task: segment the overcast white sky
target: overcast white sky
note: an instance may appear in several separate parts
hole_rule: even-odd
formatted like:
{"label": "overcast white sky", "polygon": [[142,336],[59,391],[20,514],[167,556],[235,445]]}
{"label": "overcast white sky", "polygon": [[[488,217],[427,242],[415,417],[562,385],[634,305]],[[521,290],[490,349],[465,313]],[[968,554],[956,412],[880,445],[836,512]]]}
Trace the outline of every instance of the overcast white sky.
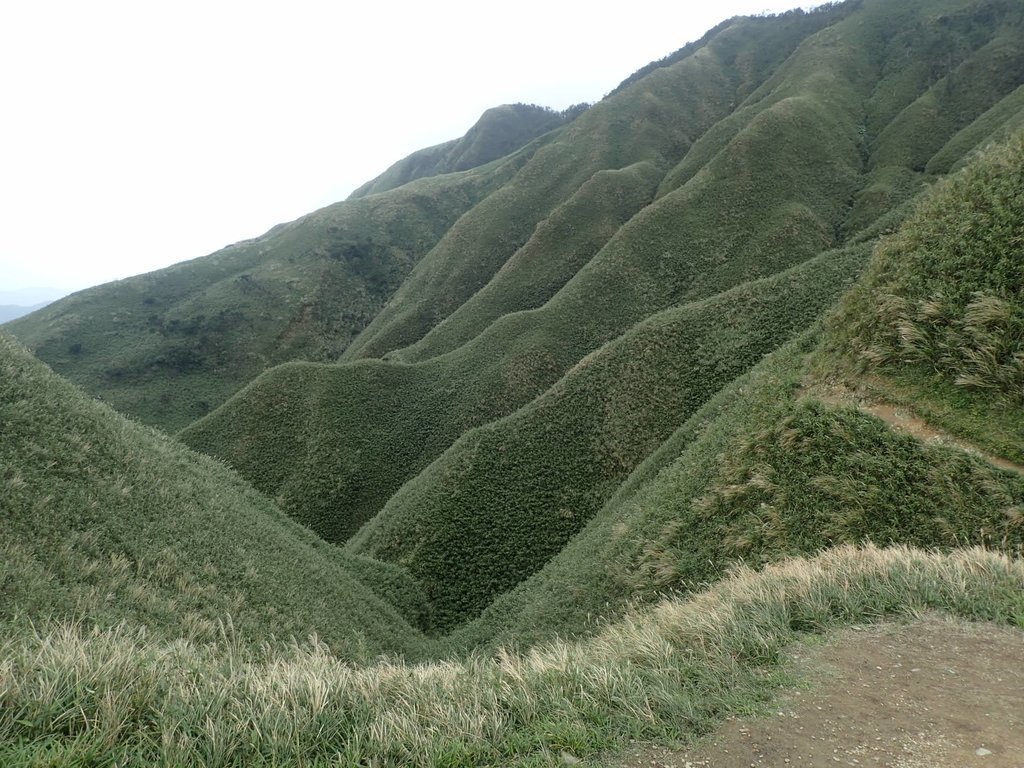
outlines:
{"label": "overcast white sky", "polygon": [[37,0],[2,3],[0,18],[0,291],[40,285],[75,290],[203,255],[339,200],[408,152],[462,135],[488,106],[523,101],[562,109],[572,103],[598,100],[636,69],[677,49],[729,16],[795,8],[799,0],[732,0],[695,4],[679,0],[600,4],[575,0],[518,0],[514,3],[287,0],[277,1]]}

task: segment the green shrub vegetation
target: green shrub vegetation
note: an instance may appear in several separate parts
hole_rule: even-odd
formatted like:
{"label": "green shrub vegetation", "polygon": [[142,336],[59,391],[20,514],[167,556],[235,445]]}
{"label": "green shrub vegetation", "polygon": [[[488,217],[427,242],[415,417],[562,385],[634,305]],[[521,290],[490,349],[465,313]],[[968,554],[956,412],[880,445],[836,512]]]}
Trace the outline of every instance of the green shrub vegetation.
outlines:
{"label": "green shrub vegetation", "polygon": [[296,524],[224,466],[193,453],[163,435],[132,422],[87,397],[47,369],[5,335],[0,335],[0,481],[0,624],[5,632],[28,621],[44,621],[51,616],[78,617],[100,626],[144,626],[153,637],[171,641],[184,632],[205,640],[217,636],[226,625],[235,628],[237,638],[256,646],[272,637],[304,637],[316,631],[341,658],[371,658],[380,652],[415,653],[421,636],[388,600],[395,600],[414,621],[425,612],[415,583],[394,566],[349,557]]}
{"label": "green shrub vegetation", "polygon": [[553,388],[511,416],[465,434],[436,461],[394,495],[381,512],[350,541],[352,551],[403,564],[426,586],[438,629],[446,629],[475,615],[497,596],[537,570],[577,534],[638,463],[714,393],[794,333],[807,326],[848,284],[864,256],[863,249],[831,254],[772,278],[748,284],[709,300],[660,313],[581,361]]}
{"label": "green shrub vegetation", "polygon": [[557,634],[591,633],[633,601],[655,597],[666,588],[683,592],[718,580],[737,557],[751,564],[762,564],[840,544],[873,541],[881,545],[909,540],[920,546],[950,548],[977,543],[1019,554],[1024,537],[1024,480],[953,449],[926,445],[894,432],[872,416],[795,397],[808,369],[805,360],[817,344],[821,333],[814,328],[776,351],[707,401],[634,471],[582,530],[536,574],[496,599],[476,620],[456,630],[449,639],[454,647],[467,648],[504,643],[530,644]]}
{"label": "green shrub vegetation", "polygon": [[[20,341],[0,333],[0,766],[554,765],[609,754],[633,740],[691,740],[735,713],[757,711],[787,679],[780,650],[805,633],[931,609],[1024,627],[1024,473],[997,468],[963,441],[1024,464],[1024,12],[1018,0],[851,0],[806,12],[728,20],[697,41],[637,72],[600,103],[559,112],[520,104],[489,110],[464,138],[410,155],[342,202],[201,259],[79,293],[7,325]],[[869,414],[863,397],[903,406],[962,441],[922,442]]]}
{"label": "green shrub vegetation", "polygon": [[292,359],[334,360],[369,321],[421,257],[464,211],[504,183],[523,161],[519,156],[481,170],[416,182],[386,196],[336,204],[200,259],[79,292],[5,326],[52,368],[120,410],[148,424],[174,432],[213,409],[267,367]]}
{"label": "green shrub vegetation", "polygon": [[420,150],[397,162],[378,177],[361,186],[350,195],[349,200],[391,190],[420,178],[469,170],[503,158],[525,146],[533,140],[579,115],[588,105],[576,105],[560,112],[544,107],[519,103],[499,106],[486,111],[472,128],[461,138]]}
{"label": "green shrub vegetation", "polygon": [[1024,263],[1020,255],[1024,232],[1024,134],[1018,134],[933,190],[897,234],[885,240],[876,251],[867,274],[834,314],[823,347],[822,368],[835,365],[859,375],[874,374],[874,385],[898,400],[913,399],[921,412],[999,453],[1020,461],[1024,419]]}

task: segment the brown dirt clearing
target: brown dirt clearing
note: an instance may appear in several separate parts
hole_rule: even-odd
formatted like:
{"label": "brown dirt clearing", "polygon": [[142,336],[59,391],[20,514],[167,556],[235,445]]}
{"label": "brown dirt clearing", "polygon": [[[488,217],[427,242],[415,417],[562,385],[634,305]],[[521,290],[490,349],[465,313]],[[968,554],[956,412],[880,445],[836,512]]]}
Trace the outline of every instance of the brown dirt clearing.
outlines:
{"label": "brown dirt clearing", "polygon": [[917,621],[852,627],[833,634],[822,644],[799,644],[790,652],[801,686],[782,695],[768,717],[729,719],[716,733],[685,750],[637,746],[606,764],[637,768],[743,768],[767,766],[845,766],[907,768],[935,767],[1024,768],[1024,631],[985,623],[972,624],[933,615]]}

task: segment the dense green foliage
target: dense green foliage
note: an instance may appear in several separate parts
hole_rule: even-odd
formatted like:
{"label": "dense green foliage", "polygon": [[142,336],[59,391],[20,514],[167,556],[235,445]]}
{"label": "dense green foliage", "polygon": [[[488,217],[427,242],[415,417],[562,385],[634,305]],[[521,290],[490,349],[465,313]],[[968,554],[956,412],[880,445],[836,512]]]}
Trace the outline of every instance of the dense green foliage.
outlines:
{"label": "dense green foliage", "polygon": [[459,648],[499,642],[529,644],[556,634],[590,633],[601,625],[595,620],[615,618],[628,602],[659,594],[664,589],[687,590],[718,580],[736,557],[756,565],[844,543],[911,541],[920,546],[949,548],[976,542],[1018,553],[1024,543],[1024,480],[950,448],[928,446],[894,432],[874,417],[794,398],[806,370],[805,357],[814,349],[820,334],[811,332],[783,347],[717,394],[680,426],[618,489],[581,532],[536,574],[494,601],[477,620],[457,630],[450,640]]}
{"label": "dense green foliage", "polygon": [[274,229],[257,239],[237,243],[209,256],[74,294],[5,326],[55,370],[127,414],[168,430],[177,430],[211,410],[266,368],[289,359],[334,360],[376,313],[419,258],[464,211],[506,180],[521,163],[521,158],[512,158],[480,171],[418,182],[384,197],[336,204]]}
{"label": "dense green foliage", "polygon": [[865,255],[863,249],[830,254],[775,277],[749,283],[715,298],[659,313],[580,362],[549,391],[509,417],[466,433],[442,456],[392,497],[384,509],[351,540],[351,550],[405,565],[424,584],[433,607],[436,626],[444,630],[475,615],[500,594],[540,568],[580,530],[635,467],[710,396],[798,330],[804,328],[847,287]]}
{"label": "dense green foliage", "polygon": [[1007,143],[988,152],[929,194],[897,234],[885,240],[875,253],[867,273],[834,314],[823,346],[821,368],[847,370],[854,375],[873,374],[872,386],[901,401],[914,400],[918,410],[952,430],[968,436],[999,454],[1021,460],[1024,430],[1024,322],[1024,262],[1021,258],[1024,229],[1024,138],[1020,132]]}
{"label": "dense green foliage", "polygon": [[845,302],[845,312],[836,316],[834,326],[865,366],[881,368],[908,366],[938,374],[965,388],[988,391],[1024,405],[1024,263],[1020,251],[1024,238],[1024,135],[1020,135],[941,186],[924,202],[897,235],[887,239],[875,254],[870,274]]}
{"label": "dense green foliage", "polygon": [[463,137],[415,152],[394,164],[379,176],[361,186],[350,195],[349,200],[388,191],[420,178],[472,169],[502,158],[525,146],[532,140],[560,126],[579,115],[588,105],[579,105],[560,112],[539,106],[519,103],[499,106],[486,111],[477,122]]}
{"label": "dense green foliage", "polygon": [[[424,260],[375,323],[394,325],[386,316],[404,312],[416,324],[438,309],[461,279],[487,279],[485,252],[506,239],[511,221],[532,221],[538,199],[551,200],[551,185],[568,194],[485,284],[418,342],[388,357],[418,363],[412,367],[370,361],[333,368],[295,365],[266,375],[229,404],[181,435],[190,445],[225,459],[290,512],[329,540],[342,541],[382,509],[393,494],[468,430],[508,415],[551,387],[580,359],[654,313],[704,298],[811,258],[849,234],[865,243],[899,219],[891,205],[913,194],[924,176],[906,165],[873,163],[872,142],[885,158],[901,133],[893,130],[874,143],[865,128],[864,100],[871,105],[871,132],[880,131],[940,75],[918,72],[943,43],[965,62],[986,38],[954,13],[950,21],[919,22],[916,7],[873,4],[852,14],[744,20],[725,27],[701,48],[585,113],[534,157],[512,183],[464,216]],[[646,126],[628,152],[648,152],[653,159],[613,171],[598,171],[575,189],[560,182],[560,163],[597,144],[596,163],[607,155],[614,128],[639,105],[676,104],[685,106],[684,123],[696,137],[682,162],[664,174],[665,138]],[[701,134],[703,126],[740,93],[748,94],[739,109]],[[1004,7],[996,16],[995,33],[1002,41],[1016,22]],[[355,358],[377,334],[371,326],[345,354]],[[912,56],[914,76],[901,80],[897,61]],[[818,31],[829,19],[836,23],[801,42],[813,21]],[[985,137],[993,130],[991,111],[982,114],[988,129],[971,135]],[[662,173],[657,199],[643,204]],[[982,83],[992,102],[1002,91]],[[769,39],[774,58],[761,51]],[[906,119],[907,131],[922,124]]]}
{"label": "dense green foliage", "polygon": [[853,0],[808,12],[732,20],[630,78],[602,103],[567,116],[520,105],[490,112],[461,140],[413,154],[342,203],[205,258],[78,294],[9,326],[46,362],[123,411],[178,433],[179,442],[114,414],[0,336],[0,764],[550,764],[641,738],[691,737],[770,695],[780,647],[800,632],[926,607],[1021,624],[1020,555],[1024,546],[1024,474],[1002,470],[954,445],[922,444],[863,411],[814,400],[831,387],[900,403],[1004,456],[1024,461],[1024,196],[1024,11],[1017,0]]}
{"label": "dense green foliage", "polygon": [[348,556],[296,524],[224,466],[193,453],[158,432],[137,425],[87,397],[47,369],[7,337],[0,334],[0,624],[6,632],[28,620],[39,621],[54,616],[85,619],[100,626],[142,625],[155,637],[170,641],[184,633],[207,639],[218,637],[224,626],[233,626],[240,640],[256,646],[275,635],[282,638],[318,633],[341,657],[364,658],[385,651],[411,653],[418,649],[419,635],[386,600],[395,597],[414,620],[422,613],[415,585],[396,567]]}

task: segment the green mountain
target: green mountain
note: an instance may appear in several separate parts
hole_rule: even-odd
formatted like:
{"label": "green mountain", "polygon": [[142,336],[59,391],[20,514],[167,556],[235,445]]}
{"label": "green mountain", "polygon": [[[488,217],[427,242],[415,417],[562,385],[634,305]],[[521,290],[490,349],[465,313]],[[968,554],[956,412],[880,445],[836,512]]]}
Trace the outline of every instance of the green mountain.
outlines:
{"label": "green mountain", "polygon": [[[1024,627],[1019,554],[1024,546],[1024,195],[1024,10],[1016,0],[855,0],[806,12],[733,20],[630,77],[602,102],[530,139],[525,128],[509,154],[458,171],[475,139],[406,158],[382,187],[205,258],[77,294],[6,326],[42,360],[0,335],[0,549],[0,671],[0,764],[414,765],[565,764],[640,740],[689,739],[772,699],[785,645],[800,634],[931,609]],[[84,393],[168,431],[141,426]]]}
{"label": "green mountain", "polygon": [[0,466],[4,491],[0,504],[0,621],[7,628],[56,616],[81,617],[102,626],[144,626],[155,638],[218,638],[227,621],[242,641],[256,645],[273,637],[320,635],[342,657],[360,658],[386,651],[407,654],[417,649],[419,634],[388,600],[407,590],[407,614],[414,622],[416,585],[401,569],[346,555],[295,523],[223,465],[193,453],[165,435],[132,422],[80,392],[29,355],[7,335],[0,335]]}
{"label": "green mountain", "polygon": [[166,430],[177,430],[214,408],[251,379],[274,364],[292,359],[335,360],[380,308],[416,262],[466,210],[510,178],[532,149],[479,170],[418,181],[382,197],[336,204],[205,257],[79,292],[5,326],[57,371],[125,413]]}
{"label": "green mountain", "polygon": [[502,158],[521,148],[534,139],[575,118],[588,105],[579,105],[560,112],[542,106],[521,104],[501,105],[487,110],[463,137],[420,150],[395,163],[379,176],[356,189],[350,196],[349,200],[394,189],[416,179],[472,169]]}

